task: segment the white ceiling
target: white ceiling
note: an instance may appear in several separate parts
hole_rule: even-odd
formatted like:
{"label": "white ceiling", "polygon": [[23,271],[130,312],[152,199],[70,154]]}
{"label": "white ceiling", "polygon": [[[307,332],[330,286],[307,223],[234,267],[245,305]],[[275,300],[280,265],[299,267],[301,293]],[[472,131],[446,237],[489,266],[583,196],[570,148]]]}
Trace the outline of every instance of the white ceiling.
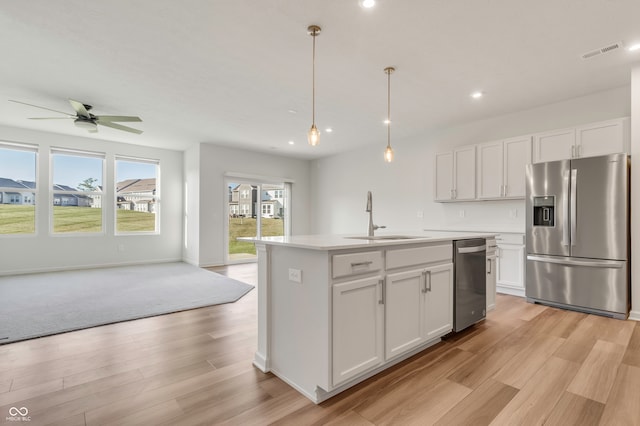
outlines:
{"label": "white ceiling", "polygon": [[[418,139],[431,129],[533,107],[629,84],[631,64],[640,61],[640,51],[630,52],[623,49],[582,61],[582,53],[622,40],[627,45],[640,42],[640,0],[378,0],[375,9],[361,9],[357,0],[116,0],[95,2],[83,0],[4,1],[0,10],[0,124],[66,134],[181,150],[201,141],[304,158],[316,158],[367,145],[382,151],[386,142],[385,124],[387,96],[385,66],[398,68],[391,78],[392,140]],[[71,120],[30,120],[26,117],[56,116],[50,112],[6,101],[12,99],[70,112],[69,97],[94,106],[94,114],[139,115],[145,122],[130,124],[145,131],[141,136],[102,127],[93,135],[72,125]],[[309,24],[319,24],[323,30],[317,39],[316,74],[316,123],[322,132],[321,145],[314,148],[306,143],[306,133],[311,124],[311,39],[306,30]],[[469,95],[477,89],[487,93],[481,100],[472,100]],[[323,130],[330,126],[335,130],[330,134]]]}

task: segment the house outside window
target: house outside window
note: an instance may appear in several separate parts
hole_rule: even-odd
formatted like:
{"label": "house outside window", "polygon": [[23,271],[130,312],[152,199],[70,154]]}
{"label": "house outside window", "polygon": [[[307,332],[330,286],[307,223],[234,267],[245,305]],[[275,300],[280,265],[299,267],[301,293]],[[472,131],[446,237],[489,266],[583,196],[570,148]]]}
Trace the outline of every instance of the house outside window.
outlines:
{"label": "house outside window", "polygon": [[7,235],[14,235],[35,234],[36,230],[35,216],[36,208],[36,198],[37,190],[36,181],[37,147],[32,145],[11,143],[0,141],[0,236]]}
{"label": "house outside window", "polygon": [[52,188],[52,232],[56,234],[75,233],[103,233],[102,188],[104,169],[104,154],[60,149],[52,149],[51,154],[51,162],[53,183]]}
{"label": "house outside window", "polygon": [[158,160],[120,157],[115,161],[116,175],[116,203],[116,233],[121,234],[138,233],[142,232],[155,233],[159,232],[160,181],[159,176],[159,164]]}

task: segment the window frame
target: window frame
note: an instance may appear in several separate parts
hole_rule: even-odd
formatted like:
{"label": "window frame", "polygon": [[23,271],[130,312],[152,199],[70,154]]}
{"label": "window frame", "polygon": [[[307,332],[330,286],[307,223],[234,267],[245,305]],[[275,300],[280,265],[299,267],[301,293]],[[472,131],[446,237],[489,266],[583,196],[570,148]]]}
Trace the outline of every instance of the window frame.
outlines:
{"label": "window frame", "polygon": [[[114,168],[113,193],[113,199],[114,203],[113,208],[113,227],[115,236],[128,236],[151,235],[161,235],[161,229],[161,163],[159,159],[126,156],[122,155],[115,155],[113,164]],[[151,195],[155,208],[155,225],[153,231],[118,231],[118,193],[117,189],[118,179],[118,161],[155,165],[155,194]]]}
{"label": "window frame", "polygon": [[[34,184],[34,188],[29,188],[29,193],[33,194],[28,205],[33,205],[34,209],[33,218],[33,232],[23,233],[0,233],[0,238],[32,238],[38,235],[39,231],[38,222],[38,214],[40,206],[38,204],[39,198],[39,167],[40,153],[39,146],[35,144],[16,142],[4,140],[0,140],[0,149],[28,152],[34,153],[34,176],[33,180]],[[0,192],[15,192],[16,188],[6,187],[0,187]]]}
{"label": "window frame", "polygon": [[[104,207],[105,196],[107,191],[105,187],[106,169],[106,153],[102,152],[89,151],[55,147],[50,147],[49,173],[50,177],[49,192],[49,234],[53,237],[103,236],[106,235],[105,222],[106,224],[105,215],[106,211]],[[85,196],[89,197],[100,196],[101,222],[101,227],[100,231],[91,232],[87,231],[65,232],[55,232],[54,206],[60,206],[55,204],[55,200],[56,194],[60,194],[76,196]],[[55,168],[54,165],[54,159],[56,155],[75,156],[89,158],[95,158],[101,160],[101,180],[102,190],[97,191],[65,190],[58,190],[54,189],[55,184],[54,179]]]}

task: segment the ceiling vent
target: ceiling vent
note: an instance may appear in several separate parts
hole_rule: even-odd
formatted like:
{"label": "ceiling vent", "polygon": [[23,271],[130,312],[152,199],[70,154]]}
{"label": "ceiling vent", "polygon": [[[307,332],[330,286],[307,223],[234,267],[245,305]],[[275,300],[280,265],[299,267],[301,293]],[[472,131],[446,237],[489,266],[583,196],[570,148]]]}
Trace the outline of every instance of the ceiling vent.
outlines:
{"label": "ceiling vent", "polygon": [[581,58],[584,60],[592,58],[599,55],[609,53],[613,51],[617,50],[623,47],[623,42],[616,42],[601,48],[587,52],[581,55]]}

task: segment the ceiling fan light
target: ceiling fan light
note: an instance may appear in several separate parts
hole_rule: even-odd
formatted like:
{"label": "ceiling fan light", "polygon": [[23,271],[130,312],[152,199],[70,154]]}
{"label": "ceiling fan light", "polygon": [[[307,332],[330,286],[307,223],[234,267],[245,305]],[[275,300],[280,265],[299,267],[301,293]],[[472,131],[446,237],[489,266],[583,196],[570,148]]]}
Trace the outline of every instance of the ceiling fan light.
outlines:
{"label": "ceiling fan light", "polygon": [[312,124],[312,125],[308,133],[308,143],[312,146],[316,146],[319,144],[320,138],[320,133],[315,124]]}
{"label": "ceiling fan light", "polygon": [[95,131],[97,128],[97,126],[95,122],[88,120],[78,118],[74,120],[74,124],[78,127],[87,130],[91,131]]}

